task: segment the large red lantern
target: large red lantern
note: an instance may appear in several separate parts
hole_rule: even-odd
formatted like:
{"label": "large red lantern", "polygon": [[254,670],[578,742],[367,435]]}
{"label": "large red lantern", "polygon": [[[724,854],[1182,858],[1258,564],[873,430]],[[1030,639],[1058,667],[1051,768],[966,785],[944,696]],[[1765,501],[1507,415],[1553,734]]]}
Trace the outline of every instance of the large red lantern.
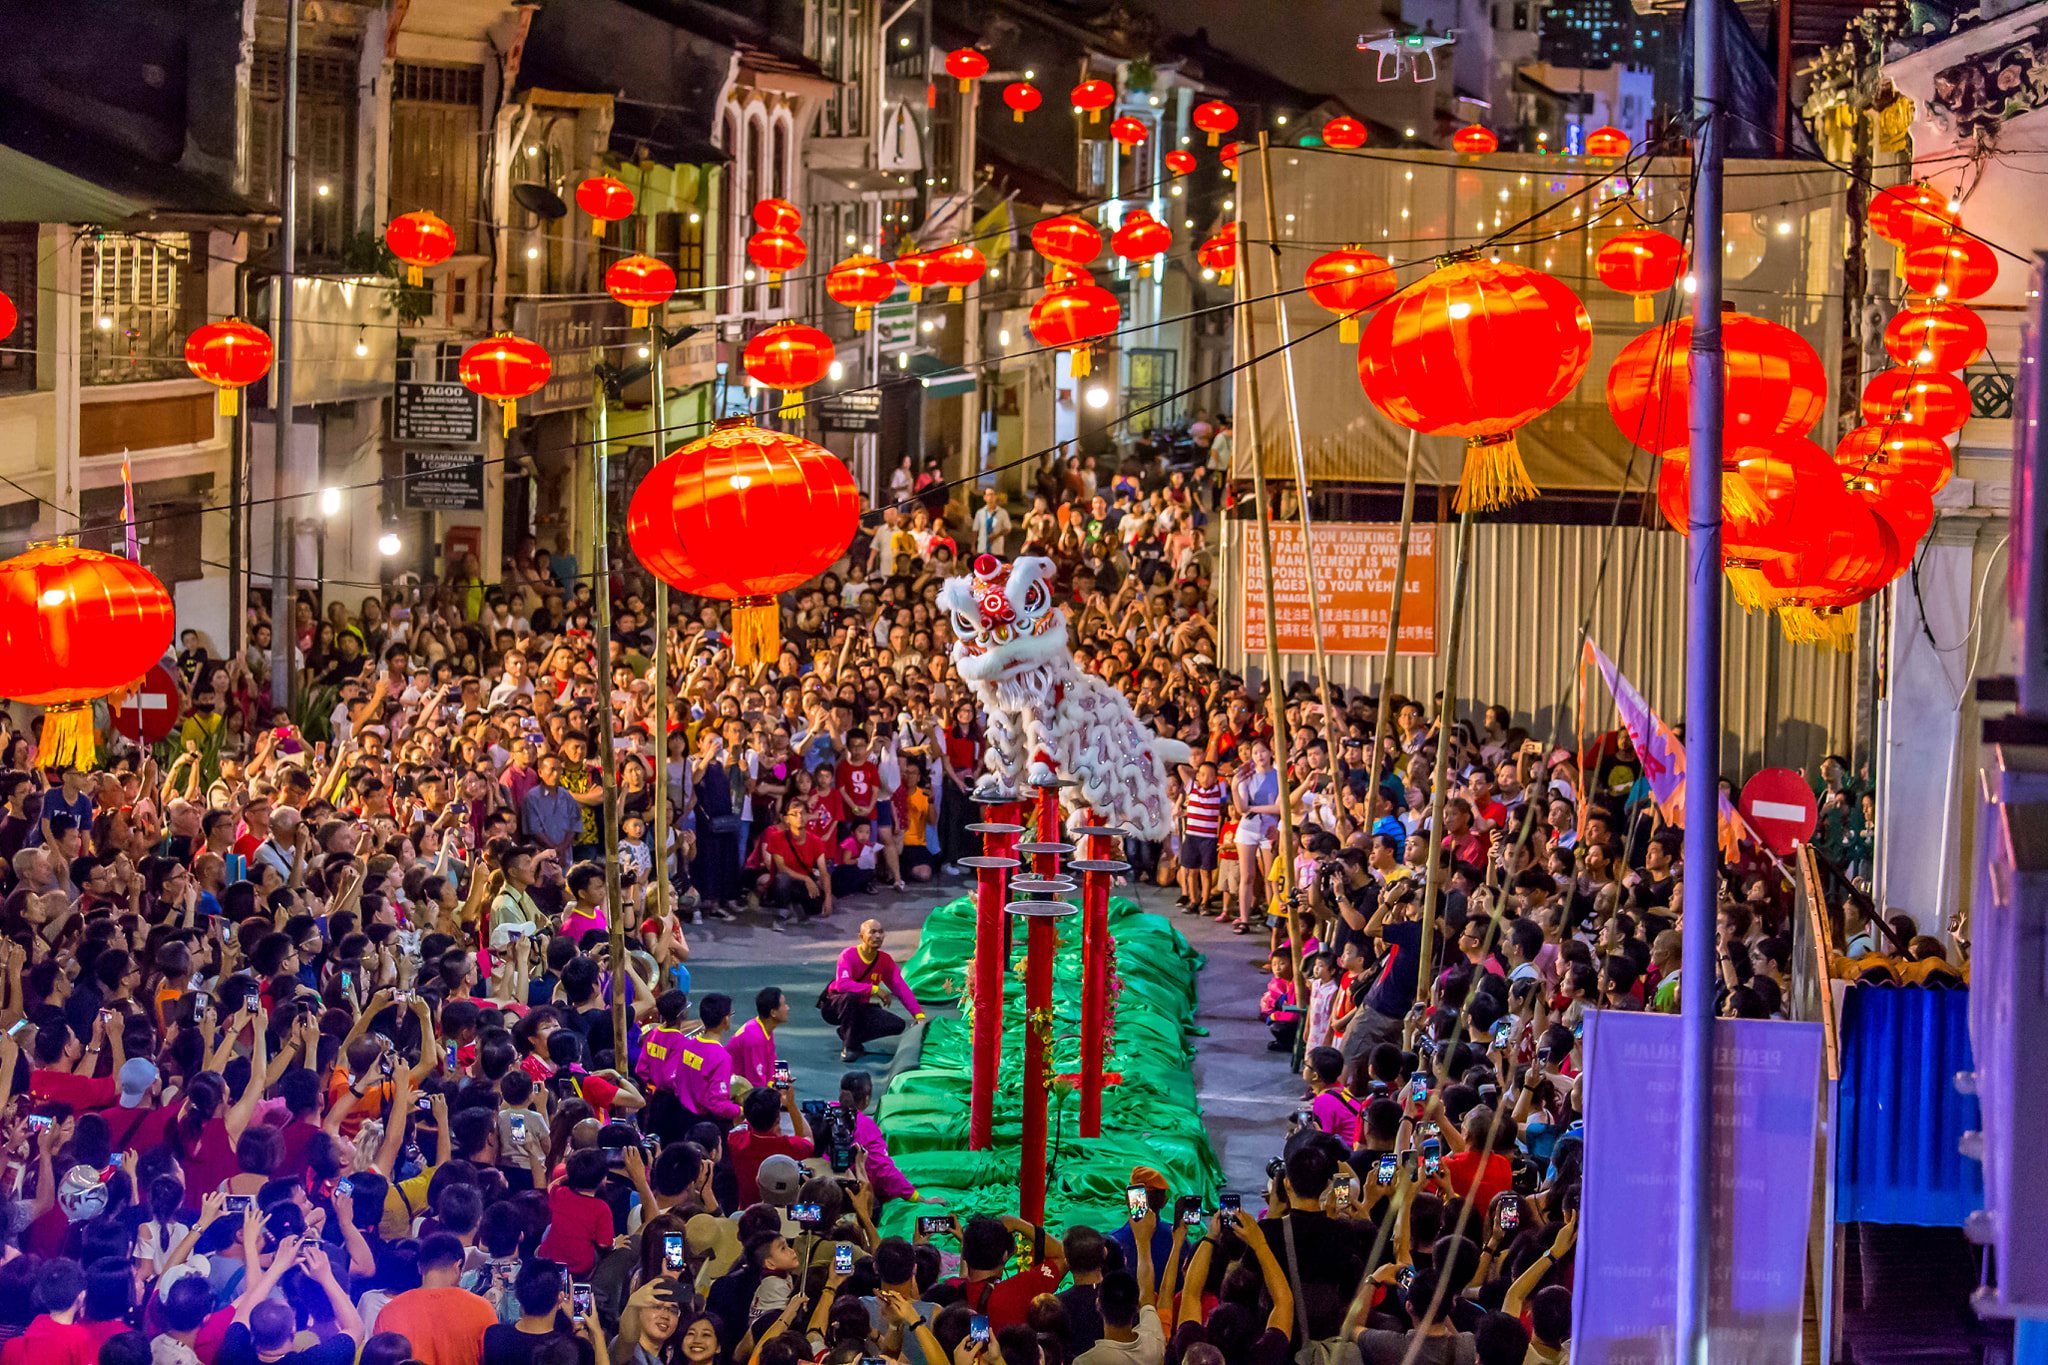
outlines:
{"label": "large red lantern", "polygon": [[1498,139],[1491,131],[1477,124],[1460,128],[1453,136],[1453,147],[1459,153],[1469,155],[1490,154],[1498,150]]}
{"label": "large red lantern", "polygon": [[1172,249],[1173,241],[1171,230],[1145,210],[1139,209],[1128,214],[1112,238],[1112,248],[1119,257],[1138,266],[1140,275],[1149,278],[1156,257]]}
{"label": "large red lantern", "polygon": [[1995,253],[1979,239],[1950,232],[1938,239],[1921,241],[1906,248],[1900,268],[1908,291],[1943,299],[1964,300],[1980,297],[1997,281],[1998,267]]}
{"label": "large red lantern", "polygon": [[807,258],[808,247],[800,236],[790,230],[763,228],[750,235],[746,244],[747,256],[751,263],[764,272],[770,284],[779,284],[784,274],[800,268]]}
{"label": "large red lantern", "polygon": [[12,300],[4,291],[0,291],[0,340],[4,340],[13,334],[19,320],[18,310]]}
{"label": "large red lantern", "polygon": [[1323,125],[1321,135],[1325,144],[1332,148],[1348,150],[1364,146],[1368,137],[1368,128],[1359,120],[1347,115],[1341,115],[1330,120]]}
{"label": "large red lantern", "polygon": [[1204,268],[1215,272],[1219,284],[1228,286],[1233,283],[1237,252],[1237,244],[1234,234],[1218,233],[1202,243],[1197,252],[1198,261]]}
{"label": "large red lantern", "polygon": [[783,393],[779,414],[793,420],[803,417],[803,390],[825,378],[837,352],[829,335],[815,328],[792,322],[781,322],[751,337],[743,350],[743,367],[750,380]]}
{"label": "large red lantern", "polygon": [[829,451],[794,434],[766,430],[742,418],[724,421],[710,434],[687,444],[656,464],[635,490],[627,512],[627,536],[636,555],[650,572],[681,592],[733,602],[732,632],[735,663],[742,667],[773,659],[780,649],[778,594],[801,585],[840,558],[859,526],[859,497],[845,465]]}
{"label": "large red lantern", "polygon": [[947,53],[944,63],[947,73],[956,79],[960,93],[970,92],[974,80],[986,74],[989,68],[989,62],[984,54],[974,48],[959,48]]}
{"label": "large red lantern", "polygon": [[1100,255],[1103,242],[1102,232],[1092,223],[1076,215],[1066,214],[1041,220],[1032,227],[1031,236],[1033,247],[1041,256],[1056,263],[1073,266],[1088,266]]}
{"label": "large red lantern", "polygon": [[1003,101],[1013,112],[1013,122],[1023,122],[1026,114],[1036,110],[1042,104],[1042,95],[1034,85],[1026,81],[1017,81],[1006,86],[1002,94]]}
{"label": "large red lantern", "polygon": [[1147,125],[1135,116],[1123,115],[1112,120],[1108,130],[1110,138],[1118,143],[1123,155],[1128,155],[1144,142],[1148,135]]}
{"label": "large red lantern", "polygon": [[1180,148],[1168,150],[1162,159],[1167,170],[1177,177],[1191,173],[1199,163],[1193,153]]}
{"label": "large red lantern", "polygon": [[1903,561],[1909,563],[1921,539],[1932,526],[1935,513],[1930,494],[1915,482],[1871,471],[1845,479],[1845,486],[1851,496],[1859,498],[1888,528],[1896,539]]}
{"label": "large red lantern", "polygon": [[1225,170],[1227,178],[1235,178],[1240,154],[1248,145],[1240,141],[1234,141],[1224,146],[1218,157]]}
{"label": "large red lantern", "polygon": [[[1825,408],[1828,380],[1818,355],[1802,337],[1787,327],[1748,315],[1726,310],[1722,316],[1725,386],[1724,411],[1728,443],[1755,443],[1769,436],[1804,433],[1819,419]],[[1646,450],[1658,452],[1689,444],[1689,351],[1693,321],[1688,317],[1644,331],[1622,349],[1608,374],[1606,386],[1609,409],[1623,435]]]}
{"label": "large red lantern", "polygon": [[1089,122],[1093,123],[1099,121],[1101,113],[1113,103],[1116,97],[1116,87],[1109,82],[1099,79],[1088,79],[1074,86],[1070,93],[1070,102],[1074,108],[1087,113]]}
{"label": "large red lantern", "polygon": [[896,274],[887,263],[869,255],[855,254],[836,265],[828,272],[825,281],[826,292],[837,302],[855,309],[855,331],[869,331],[873,306],[887,299],[897,284]]}
{"label": "large red lantern", "polygon": [[899,254],[891,264],[895,274],[909,286],[909,299],[913,302],[921,301],[925,289],[944,284],[943,270],[939,251],[918,252],[910,251]]}
{"label": "large red lantern", "polygon": [[1653,228],[1620,232],[1599,248],[1595,258],[1595,270],[1603,285],[1634,298],[1634,318],[1637,323],[1653,321],[1653,296],[1671,288],[1682,276],[1687,266],[1687,253],[1679,239]]}
{"label": "large red lantern", "polygon": [[1983,355],[1989,343],[1985,324],[1973,308],[1935,300],[1902,308],[1887,324],[1882,341],[1889,356],[1899,364],[1952,372],[1959,371]]}
{"label": "large red lantern", "polygon": [[1190,116],[1191,121],[1197,129],[1207,134],[1207,145],[1214,147],[1218,145],[1221,135],[1230,132],[1237,126],[1239,119],[1237,112],[1232,106],[1220,100],[1209,100],[1195,107]]}
{"label": "large red lantern", "polygon": [[1398,286],[1391,265],[1383,258],[1354,244],[1326,253],[1311,263],[1303,274],[1308,297],[1324,309],[1340,315],[1339,338],[1344,345],[1355,345],[1360,335],[1359,316],[1393,293]]}
{"label": "large red lantern", "polygon": [[1904,420],[1862,425],[1847,432],[1836,445],[1832,460],[1844,476],[1852,478],[1875,472],[1889,478],[1915,483],[1931,496],[1940,492],[1953,475],[1953,456],[1945,441],[1929,430]]}
{"label": "large red lantern", "polygon": [[1943,195],[1924,184],[1907,184],[1880,189],[1872,197],[1866,219],[1874,235],[1901,248],[1916,244],[1925,238],[1945,232],[1956,220]]}
{"label": "large red lantern", "polygon": [[758,200],[751,208],[750,215],[757,228],[767,231],[791,233],[799,232],[802,224],[802,214],[794,204],[784,199],[770,197]]}
{"label": "large red lantern", "polygon": [[504,431],[509,435],[516,420],[516,401],[542,389],[552,376],[552,360],[546,350],[537,343],[505,331],[467,347],[458,363],[458,378],[470,390],[501,405]]}
{"label": "large red lantern", "polygon": [[407,267],[406,283],[417,286],[423,283],[423,270],[446,261],[454,253],[457,243],[456,235],[450,225],[430,210],[419,210],[395,216],[386,227],[385,243],[396,258]]}
{"label": "large red lantern", "polygon": [[[1826,453],[1807,439],[1794,436],[1774,436],[1757,443],[1724,448],[1722,487],[1723,530],[1722,535],[1723,567],[1735,598],[1746,607],[1770,606],[1777,594],[1762,573],[1763,566],[1804,551],[1825,522],[1830,498],[1841,498],[1841,482]],[[1659,467],[1657,490],[1659,507],[1669,525],[1681,534],[1690,535],[1689,450],[1665,451]]]}
{"label": "large red lantern", "polygon": [[575,192],[576,203],[593,221],[593,236],[604,237],[606,223],[621,220],[633,213],[636,201],[633,191],[621,181],[608,175],[588,177],[580,182]]}
{"label": "large red lantern", "polygon": [[1835,506],[1809,551],[1765,566],[1764,573],[1776,595],[1781,627],[1789,640],[1802,643],[1819,643],[1845,650],[1853,643],[1856,624],[1855,605],[1891,579],[1905,562],[1897,536],[1863,498],[1847,494]]}
{"label": "large red lantern", "polygon": [[641,253],[620,259],[606,270],[605,289],[614,299],[631,310],[631,326],[638,327],[647,326],[651,311],[667,304],[677,288],[677,276],[673,269],[659,260]]}
{"label": "large red lantern", "polygon": [[1378,305],[1366,325],[1358,347],[1358,371],[1366,395],[1388,419],[1421,433],[1466,437],[1469,447],[1455,505],[1458,510],[1499,508],[1533,497],[1536,492],[1515,444],[1514,431],[1557,404],[1583,376],[1591,357],[1592,328],[1585,306],[1567,286],[1540,271],[1468,255],[1451,259],[1416,284]]}
{"label": "large red lantern", "polygon": [[1901,420],[1922,427],[1938,438],[1958,433],[1971,417],[1971,401],[1967,385],[1958,377],[1947,373],[1903,366],[1875,374],[1865,387],[1861,400],[1861,412],[1867,423],[1888,423]]}
{"label": "large red lantern", "polygon": [[948,286],[948,301],[960,301],[964,296],[964,290],[980,281],[987,270],[987,261],[981,250],[970,242],[961,242],[937,251],[937,282]]}
{"label": "large red lantern", "polygon": [[1073,376],[1082,377],[1090,373],[1093,342],[1115,331],[1121,320],[1121,307],[1115,296],[1094,284],[1068,283],[1049,288],[1030,310],[1028,324],[1035,339],[1043,346],[1068,349],[1071,356]]}
{"label": "large red lantern", "polygon": [[6,696],[17,702],[46,706],[36,762],[43,767],[90,767],[96,757],[91,701],[129,688],[162,658],[174,635],[174,608],[165,586],[143,566],[123,557],[79,547],[66,540],[36,545],[0,564],[0,649],[7,661]]}
{"label": "large red lantern", "polygon": [[1611,126],[1604,126],[1587,133],[1585,140],[1585,155],[1590,157],[1619,158],[1627,155],[1631,146],[1631,140],[1626,132]]}
{"label": "large red lantern", "polygon": [[185,344],[184,357],[193,374],[218,388],[218,412],[224,417],[238,414],[238,391],[268,374],[273,360],[273,345],[268,333],[239,318],[233,317],[201,326],[191,333]]}

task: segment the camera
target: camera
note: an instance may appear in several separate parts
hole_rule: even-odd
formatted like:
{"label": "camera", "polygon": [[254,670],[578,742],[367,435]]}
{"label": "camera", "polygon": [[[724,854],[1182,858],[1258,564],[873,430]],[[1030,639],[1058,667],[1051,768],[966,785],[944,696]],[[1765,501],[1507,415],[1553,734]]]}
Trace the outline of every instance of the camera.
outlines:
{"label": "camera", "polygon": [[823,1115],[825,1132],[813,1135],[820,1145],[828,1147],[830,1168],[836,1175],[852,1171],[855,1162],[854,1115],[842,1105],[828,1104]]}
{"label": "camera", "polygon": [[1286,1172],[1286,1164],[1284,1159],[1275,1157],[1266,1165],[1266,1175],[1270,1181],[1279,1181],[1285,1178]]}

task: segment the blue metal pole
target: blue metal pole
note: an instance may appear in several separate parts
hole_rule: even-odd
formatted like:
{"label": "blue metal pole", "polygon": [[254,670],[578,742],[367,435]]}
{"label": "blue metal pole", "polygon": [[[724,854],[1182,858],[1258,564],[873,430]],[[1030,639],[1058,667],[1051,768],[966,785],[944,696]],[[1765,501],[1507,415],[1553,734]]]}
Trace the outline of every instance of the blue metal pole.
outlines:
{"label": "blue metal pole", "polygon": [[1677,1316],[1678,1359],[1688,1365],[1707,1365],[1712,1244],[1713,1022],[1716,1002],[1721,634],[1721,465],[1724,367],[1721,335],[1722,231],[1721,55],[1717,0],[1692,0],[1695,190],[1693,195],[1695,302],[1688,366],[1690,449],[1687,644],[1685,711],[1686,784],[1684,802],[1683,923]]}

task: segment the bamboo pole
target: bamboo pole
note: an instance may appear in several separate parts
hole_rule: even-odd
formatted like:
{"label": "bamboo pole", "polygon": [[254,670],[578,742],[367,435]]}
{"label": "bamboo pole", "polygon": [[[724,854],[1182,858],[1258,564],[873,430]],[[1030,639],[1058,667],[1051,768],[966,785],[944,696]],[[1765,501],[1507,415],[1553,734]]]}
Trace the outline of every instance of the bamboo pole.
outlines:
{"label": "bamboo pole", "polygon": [[[601,376],[595,383],[595,439],[592,456],[594,545],[595,663],[603,835],[606,845],[605,872],[610,945],[614,1064],[622,1073],[629,1065],[626,992],[631,977],[626,968],[625,928],[619,876],[617,779],[610,662],[612,627],[608,505],[608,389]],[[602,352],[593,352],[593,370],[603,364]]]}
{"label": "bamboo pole", "polygon": [[1442,704],[1437,717],[1437,744],[1432,775],[1430,817],[1427,836],[1428,852],[1418,952],[1417,1003],[1427,1003],[1433,977],[1435,905],[1444,880],[1441,868],[1444,814],[1447,797],[1447,770],[1456,706],[1456,682],[1461,653],[1462,630],[1469,570],[1472,512],[1468,509],[1460,515],[1454,575],[1450,636],[1445,652]]}
{"label": "bamboo pole", "polygon": [[[652,908],[657,915],[667,913],[673,901],[667,867],[669,807],[667,761],[669,666],[669,585],[656,575],[653,590],[653,614],[655,618],[652,745],[653,753],[653,826],[649,840],[653,870],[650,891],[657,898]],[[665,337],[658,315],[650,321],[651,372],[656,462],[666,451]]]}
{"label": "bamboo pole", "polygon": [[[1391,705],[1404,594],[1404,586],[1417,485],[1417,458],[1419,433],[1411,428],[1408,432],[1403,493],[1398,536],[1396,567],[1379,695],[1375,708],[1375,728],[1368,760],[1372,794],[1376,794],[1383,779],[1381,775],[1381,754],[1391,723]],[[1367,807],[1370,815],[1372,797],[1369,793]]]}

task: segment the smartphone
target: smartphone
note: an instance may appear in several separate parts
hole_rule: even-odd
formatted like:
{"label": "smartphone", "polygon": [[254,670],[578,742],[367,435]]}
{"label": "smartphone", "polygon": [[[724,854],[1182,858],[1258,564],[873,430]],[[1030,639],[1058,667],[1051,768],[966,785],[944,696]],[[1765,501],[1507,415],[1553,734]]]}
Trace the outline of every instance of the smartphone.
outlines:
{"label": "smartphone", "polygon": [[344,972],[341,975],[341,982],[345,990],[353,990],[353,982],[352,973]]}
{"label": "smartphone", "polygon": [[1147,1187],[1140,1185],[1127,1186],[1127,1207],[1130,1220],[1136,1222],[1143,1218],[1149,1210],[1149,1195]]}
{"label": "smartphone", "polygon": [[1411,1104],[1418,1108],[1426,1106],[1429,1096],[1429,1087],[1426,1077],[1419,1073],[1414,1078],[1411,1084],[1410,1099]]}
{"label": "smartphone", "polygon": [[922,1215],[917,1218],[916,1230],[919,1235],[929,1237],[935,1235],[950,1235],[953,1231],[953,1218],[949,1215]]}
{"label": "smartphone", "polygon": [[790,1217],[801,1227],[814,1230],[822,1225],[823,1219],[820,1205],[816,1203],[797,1203],[790,1206]]}
{"label": "smartphone", "polygon": [[1376,1183],[1381,1186],[1389,1186],[1393,1183],[1397,1170],[1397,1157],[1391,1154],[1382,1156],[1377,1163],[1375,1177]]}
{"label": "smartphone", "polygon": [[1297,1130],[1303,1130],[1317,1126],[1313,1110],[1305,1107],[1295,1110],[1292,1116],[1292,1125]]}
{"label": "smartphone", "polygon": [[425,1095],[420,1095],[416,1101],[416,1110],[423,1113],[431,1111],[432,1107],[432,1100],[431,1096]]}
{"label": "smartphone", "polygon": [[776,1059],[774,1070],[773,1087],[778,1090],[788,1090],[792,1083],[792,1074],[790,1065],[786,1060]]}
{"label": "smartphone", "polygon": [[1513,1019],[1503,1019],[1495,1025],[1492,1037],[1492,1048],[1505,1051],[1509,1043],[1513,1027]]}
{"label": "smartphone", "polygon": [[679,1231],[673,1231],[663,1234],[663,1261],[664,1269],[671,1273],[679,1272],[684,1268],[686,1251],[685,1234]]}
{"label": "smartphone", "polygon": [[851,1273],[854,1261],[853,1249],[850,1245],[842,1243],[835,1246],[833,1258],[834,1272],[843,1275]]}
{"label": "smartphone", "polygon": [[25,1018],[15,1022],[7,1029],[7,1036],[11,1038],[18,1036],[30,1026],[30,1021]]}
{"label": "smartphone", "polygon": [[27,1115],[26,1124],[27,1131],[33,1134],[39,1134],[46,1131],[52,1127],[54,1120],[52,1116],[47,1114],[33,1114]]}
{"label": "smartphone", "polygon": [[1341,1213],[1348,1213],[1352,1206],[1352,1192],[1350,1180],[1339,1180],[1334,1187],[1334,1201],[1336,1210]]}
{"label": "smartphone", "polygon": [[1197,1202],[1195,1206],[1183,1209],[1181,1213],[1181,1221],[1184,1227],[1191,1229],[1199,1228],[1206,1220],[1206,1214]]}
{"label": "smartphone", "polygon": [[388,1080],[394,1073],[394,1065],[391,1053],[387,1050],[379,1056],[379,1066],[382,1073]]}
{"label": "smartphone", "polygon": [[516,1113],[509,1116],[509,1125],[511,1133],[515,1141],[524,1142],[527,1136],[527,1126],[525,1116]]}
{"label": "smartphone", "polygon": [[1235,1192],[1227,1191],[1220,1191],[1218,1197],[1218,1213],[1233,1215],[1241,1211],[1241,1196]]}
{"label": "smartphone", "polygon": [[985,1315],[974,1315],[970,1320],[968,1340],[978,1343],[987,1343],[990,1339],[989,1321]]}
{"label": "smartphone", "polygon": [[1433,1138],[1424,1142],[1422,1149],[1422,1170],[1424,1174],[1432,1177],[1439,1174],[1441,1166],[1441,1149],[1438,1141]]}
{"label": "smartphone", "polygon": [[572,1282],[571,1291],[572,1313],[578,1319],[586,1318],[592,1313],[594,1305],[592,1286],[587,1283]]}
{"label": "smartphone", "polygon": [[224,1200],[224,1212],[231,1214],[241,1214],[254,1207],[255,1200],[253,1196],[243,1195],[227,1195]]}
{"label": "smartphone", "polygon": [[352,1179],[348,1177],[342,1177],[336,1184],[334,1193],[338,1195],[353,1196],[353,1186]]}
{"label": "smartphone", "polygon": [[1502,1232],[1513,1232],[1519,1228],[1520,1216],[1520,1198],[1511,1194],[1502,1197],[1498,1217],[1498,1225]]}

